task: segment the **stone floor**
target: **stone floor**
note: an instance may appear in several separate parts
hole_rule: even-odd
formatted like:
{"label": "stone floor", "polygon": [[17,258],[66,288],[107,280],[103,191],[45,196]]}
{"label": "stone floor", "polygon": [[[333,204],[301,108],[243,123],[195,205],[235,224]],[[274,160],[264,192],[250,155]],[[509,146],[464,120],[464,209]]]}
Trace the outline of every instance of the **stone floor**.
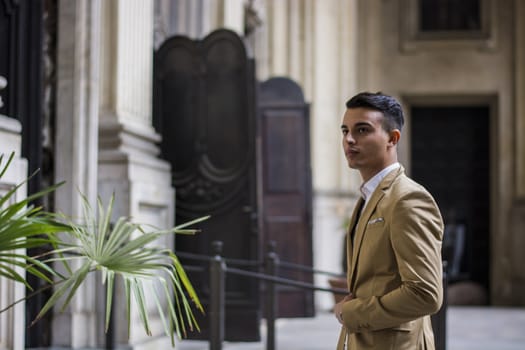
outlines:
{"label": "stone floor", "polygon": [[[447,350],[525,350],[525,308],[465,307],[453,306],[448,308],[447,319]],[[277,342],[276,350],[319,350],[334,349],[338,334],[338,323],[330,313],[319,313],[315,318],[297,319],[279,319],[276,324]],[[223,350],[265,350],[265,342],[251,343],[236,343],[224,342]],[[203,350],[209,348],[208,342],[183,340],[178,342],[176,348],[180,350]],[[263,324],[261,332],[264,340],[265,330]]]}
{"label": "stone floor", "polygon": [[525,350],[525,309],[505,308],[485,308],[463,307],[451,307],[448,313],[447,336],[447,350],[468,350],[472,349],[483,350]]}

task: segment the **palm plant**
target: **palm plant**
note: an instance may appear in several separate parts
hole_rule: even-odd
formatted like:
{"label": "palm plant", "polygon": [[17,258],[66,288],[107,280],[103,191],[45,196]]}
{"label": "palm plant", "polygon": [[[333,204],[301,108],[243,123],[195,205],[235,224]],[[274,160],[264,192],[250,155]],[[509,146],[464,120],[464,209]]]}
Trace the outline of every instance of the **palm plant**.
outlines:
{"label": "palm plant", "polygon": [[[17,201],[16,193],[30,178],[12,188],[0,198],[0,276],[25,284],[26,288],[31,288],[20,271],[21,269],[51,283],[51,276],[58,274],[46,264],[37,259],[24,254],[26,249],[47,245],[55,245],[56,233],[70,230],[69,226],[57,221],[54,214],[45,212],[40,208],[30,204],[36,199],[56,189],[60,184],[51,187],[41,192]],[[4,176],[14,156],[13,152],[2,168],[4,156],[0,154],[0,179]]]}
{"label": "palm plant", "polygon": [[[89,273],[101,270],[102,280],[106,287],[106,331],[109,324],[115,279],[118,275],[122,278],[126,298],[128,331],[130,327],[130,309],[133,298],[146,333],[151,335],[147,300],[152,300],[158,311],[166,333],[174,345],[174,333],[180,338],[186,334],[186,330],[199,329],[192,310],[188,297],[192,300],[195,307],[203,313],[203,308],[177,256],[169,249],[153,245],[161,236],[173,234],[194,234],[197,230],[187,228],[208,218],[206,216],[167,230],[160,230],[153,227],[133,223],[129,218],[121,217],[112,226],[111,222],[113,203],[113,195],[105,209],[99,198],[96,212],[93,211],[86,198],[82,195],[84,211],[82,223],[75,222],[64,217],[60,221],[56,215],[28,205],[32,200],[56,189],[57,185],[21,201],[7,205],[0,213],[0,275],[28,285],[21,274],[10,266],[17,266],[51,283],[56,288],[33,322],[37,321],[59,302],[63,311],[68,306],[73,296]],[[45,257],[29,257],[22,252],[13,254],[13,249],[33,248],[45,244],[50,245],[54,248]],[[0,199],[0,206],[8,203],[16,189],[12,189]],[[66,273],[60,274],[52,266],[62,264]],[[12,155],[0,174],[0,179],[11,161]],[[161,299],[168,304],[162,305]],[[3,160],[0,156],[0,167]]]}
{"label": "palm plant", "polygon": [[[57,249],[53,251],[57,256],[46,261],[63,262],[70,274],[65,277],[36,317],[36,321],[65,296],[62,306],[62,310],[68,305],[75,292],[90,272],[101,270],[103,282],[106,286],[106,331],[109,324],[115,276],[119,276],[123,279],[128,313],[128,331],[130,326],[130,314],[131,300],[134,299],[147,334],[151,335],[147,310],[146,293],[149,292],[158,310],[166,333],[174,343],[173,333],[181,337],[185,334],[187,327],[191,330],[198,327],[192,312],[191,306],[186,296],[186,292],[201,313],[203,308],[178,258],[170,249],[151,245],[163,235],[176,233],[183,234],[194,234],[196,229],[185,228],[207,218],[201,218],[167,230],[160,230],[134,223],[123,217],[119,218],[114,225],[110,225],[113,203],[113,195],[106,209],[98,199],[98,212],[94,213],[87,200],[83,197],[85,224],[68,223],[72,229],[69,233],[73,239],[68,243],[64,240],[59,241]],[[79,267],[72,272],[69,261],[80,261]],[[163,298],[169,306],[167,312],[161,304]],[[172,294],[176,296],[172,302]]]}

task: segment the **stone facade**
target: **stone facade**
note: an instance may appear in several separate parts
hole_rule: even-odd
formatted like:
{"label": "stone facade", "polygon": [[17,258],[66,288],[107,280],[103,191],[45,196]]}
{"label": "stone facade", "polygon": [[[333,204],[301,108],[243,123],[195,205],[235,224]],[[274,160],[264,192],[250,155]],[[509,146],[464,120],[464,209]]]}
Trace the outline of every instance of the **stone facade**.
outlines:
{"label": "stone facade", "polygon": [[[80,213],[79,189],[93,202],[99,194],[104,199],[116,193],[116,215],[131,216],[139,221],[166,227],[173,225],[174,196],[168,164],[160,159],[157,144],[161,139],[152,126],[152,51],[167,37],[178,34],[200,39],[216,28],[227,27],[244,36],[246,14],[250,14],[249,33],[245,41],[256,62],[258,81],[277,76],[289,76],[302,86],[307,102],[311,103],[311,140],[314,194],[314,264],[317,269],[340,271],[344,225],[351,212],[361,181],[358,174],[348,170],[340,146],[339,125],[347,98],[361,90],[380,90],[400,98],[407,109],[414,103],[439,100],[452,103],[481,102],[491,106],[490,254],[491,304],[525,306],[524,256],[519,249],[523,247],[525,175],[525,3],[517,0],[481,0],[487,10],[484,37],[461,40],[427,40],[419,38],[414,28],[417,0],[111,0],[59,1],[55,172],[57,181],[66,180],[68,184],[57,193],[56,209],[74,216]],[[91,279],[82,288],[66,313],[56,316],[53,325],[54,346],[69,348],[93,348],[102,346],[103,293],[96,279]],[[23,308],[21,304],[8,312],[0,314],[0,348],[23,349],[23,326]],[[145,337],[135,314],[132,332],[118,328],[116,337],[119,344],[137,349],[166,348],[167,340],[158,326],[153,338]],[[0,116],[0,151],[20,150],[20,124],[12,118]],[[19,157],[0,187],[10,186],[26,177],[26,160]],[[0,279],[0,307],[22,295],[24,289]],[[410,139],[405,139],[400,148],[401,162],[410,170]],[[331,296],[319,292],[315,297],[318,309],[329,309],[332,304]],[[316,284],[327,285],[326,278],[316,277]],[[123,316],[123,305],[118,304],[116,313]]]}

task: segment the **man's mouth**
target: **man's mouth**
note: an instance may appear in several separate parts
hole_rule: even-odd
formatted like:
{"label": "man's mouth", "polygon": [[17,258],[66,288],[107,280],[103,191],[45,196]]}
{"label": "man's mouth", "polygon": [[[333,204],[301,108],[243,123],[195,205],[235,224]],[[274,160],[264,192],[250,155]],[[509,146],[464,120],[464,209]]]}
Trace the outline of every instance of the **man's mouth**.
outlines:
{"label": "man's mouth", "polygon": [[359,151],[354,149],[350,149],[345,152],[347,157],[351,158],[355,156],[359,153]]}

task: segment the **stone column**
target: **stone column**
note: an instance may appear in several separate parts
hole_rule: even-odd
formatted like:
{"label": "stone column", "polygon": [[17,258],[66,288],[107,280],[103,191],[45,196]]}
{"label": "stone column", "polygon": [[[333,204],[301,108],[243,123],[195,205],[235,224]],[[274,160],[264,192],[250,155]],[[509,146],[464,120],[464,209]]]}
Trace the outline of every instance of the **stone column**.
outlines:
{"label": "stone column", "polygon": [[[65,180],[66,184],[55,193],[55,209],[78,219],[82,214],[82,202],[79,192],[83,193],[94,206],[97,193],[98,104],[99,54],[100,28],[100,0],[86,0],[70,1],[59,1],[58,13],[57,76],[56,141],[56,151],[55,174],[57,182]],[[60,313],[56,311],[53,322],[52,345],[74,348],[99,346],[103,338],[101,330],[103,315],[97,312],[98,300],[103,301],[98,281],[91,276],[78,290],[67,311]]]}
{"label": "stone column", "polygon": [[[155,0],[155,5],[157,9],[157,28],[160,20],[164,36],[167,37],[177,34],[187,36],[193,39],[201,39],[212,31],[219,28],[225,28],[230,29],[242,36],[244,29],[244,0]],[[156,46],[160,46],[160,41],[157,40]]]}
{"label": "stone column", "polygon": [[[154,11],[154,0],[114,0],[103,2],[102,15],[101,51],[100,110],[98,183],[101,197],[107,200],[114,192],[115,196],[114,215],[131,217],[136,222],[150,224],[160,228],[173,227],[174,209],[174,191],[171,185],[171,170],[168,163],[160,159],[157,144],[161,139],[152,126],[152,90]],[[118,345],[126,344],[134,349],[159,348],[169,348],[169,339],[163,336],[163,326],[152,304],[150,319],[152,326],[153,337],[147,337],[135,308],[131,312],[131,329],[128,335],[123,286],[119,283],[116,287],[115,308],[116,325],[115,336]],[[173,237],[158,243],[173,249]]]}
{"label": "stone column", "polygon": [[[27,176],[27,161],[21,157],[21,134],[22,128],[20,122],[16,120],[0,114],[0,152],[3,156],[2,168],[12,152],[15,152],[15,156],[7,171],[0,180],[0,197],[24,180]],[[0,349],[17,350],[22,350],[25,346],[25,303],[21,302],[7,311],[0,313]],[[0,309],[3,309],[14,302],[25,297],[25,285],[0,277]],[[26,197],[26,186],[22,186],[17,192],[12,200],[20,200]],[[0,93],[6,82],[4,78],[0,76]],[[17,268],[18,273],[24,275],[23,269]]]}

